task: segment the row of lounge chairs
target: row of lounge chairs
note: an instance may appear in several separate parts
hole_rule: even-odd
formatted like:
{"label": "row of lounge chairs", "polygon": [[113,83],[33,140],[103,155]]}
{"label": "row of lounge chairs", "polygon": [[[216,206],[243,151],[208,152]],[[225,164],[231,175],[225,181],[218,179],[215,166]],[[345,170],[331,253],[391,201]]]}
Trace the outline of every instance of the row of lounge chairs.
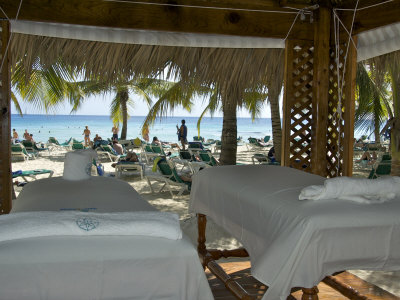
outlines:
{"label": "row of lounge chairs", "polygon": [[12,144],[11,147],[11,152],[12,158],[21,158],[26,161],[29,159],[36,159],[38,156],[40,152],[47,151],[48,151],[50,155],[50,149],[47,147],[38,147],[35,142],[27,141],[23,141],[20,143]]}

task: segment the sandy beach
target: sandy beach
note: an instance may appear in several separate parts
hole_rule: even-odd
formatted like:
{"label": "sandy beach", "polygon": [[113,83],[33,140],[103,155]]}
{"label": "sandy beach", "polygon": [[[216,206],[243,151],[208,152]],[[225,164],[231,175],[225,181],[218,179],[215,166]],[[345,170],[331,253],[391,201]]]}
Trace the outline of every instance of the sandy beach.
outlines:
{"label": "sandy beach", "polygon": [[[120,178],[128,183],[135,188],[142,197],[159,210],[166,211],[175,212],[179,214],[181,221],[181,226],[185,234],[190,237],[194,245],[196,245],[197,235],[197,222],[195,216],[188,213],[188,208],[189,194],[185,193],[181,196],[175,196],[172,198],[169,192],[156,193],[152,193],[145,178],[141,179],[138,172],[130,172]],[[12,166],[13,171],[21,170],[48,169],[54,171],[53,176],[62,176],[64,165],[64,158],[66,151],[53,149],[50,154],[45,150],[37,159],[25,161],[13,161]],[[359,277],[380,287],[400,297],[400,271],[394,272],[377,272],[356,270],[351,272]],[[230,249],[239,247],[240,243],[209,220],[207,227],[207,245],[212,248],[221,248]],[[238,148],[237,163],[252,164],[252,156],[257,152],[241,144]],[[354,177],[367,177],[371,169],[371,166],[365,166],[355,163],[354,166]],[[101,161],[107,176],[114,176],[115,171],[109,160],[103,159]],[[17,197],[23,187],[14,186]],[[162,185],[155,183],[156,192]],[[151,173],[150,166],[146,166],[146,171]],[[23,181],[21,176],[13,181]],[[38,178],[44,178],[48,175],[39,175]],[[267,150],[263,151],[267,154]]]}

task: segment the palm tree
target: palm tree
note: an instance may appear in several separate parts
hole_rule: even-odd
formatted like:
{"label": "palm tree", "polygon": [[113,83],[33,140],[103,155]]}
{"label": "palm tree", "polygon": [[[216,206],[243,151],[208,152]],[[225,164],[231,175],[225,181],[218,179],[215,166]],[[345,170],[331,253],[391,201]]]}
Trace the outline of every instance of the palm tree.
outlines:
{"label": "palm tree", "polygon": [[[126,139],[127,133],[127,122],[129,118],[129,107],[134,107],[134,102],[132,98],[130,98],[130,94],[135,94],[141,97],[146,102],[149,107],[152,103],[152,96],[161,97],[164,95],[169,95],[168,90],[174,85],[171,82],[159,79],[138,77],[139,76],[132,76],[128,78],[121,76],[114,83],[110,84],[99,79],[93,78],[89,80],[81,81],[76,83],[78,88],[82,90],[83,94],[87,96],[94,95],[114,93],[115,96],[113,98],[110,107],[110,115],[114,125],[117,126],[122,122],[121,139]],[[84,102],[80,99],[73,108],[76,109]]]}
{"label": "palm tree", "polygon": [[[21,96],[24,101],[33,105],[47,113],[53,110],[66,99],[70,102],[79,102],[84,96],[70,83],[75,80],[76,74],[68,67],[59,62],[46,68],[42,67],[39,61],[35,61],[31,74],[29,78],[26,77],[22,63],[17,63],[12,70],[11,81],[13,90]],[[19,114],[22,115],[22,111],[16,94],[12,91],[11,98]]]}
{"label": "palm tree", "polygon": [[219,87],[212,85],[210,87],[205,85],[197,85],[192,82],[185,82],[181,81],[174,84],[168,92],[157,100],[150,110],[143,124],[143,129],[149,126],[154,122],[157,117],[162,117],[169,110],[173,110],[176,106],[181,106],[189,111],[193,104],[192,99],[197,96],[198,97],[208,98],[208,103],[199,118],[197,123],[198,135],[200,135],[200,128],[202,119],[206,113],[214,114],[222,106],[223,115],[222,146],[220,160],[221,164],[236,164],[237,134],[236,114],[238,107],[244,106],[251,114],[253,120],[260,115],[262,103],[268,98],[264,86],[260,85],[252,89],[245,90],[243,98],[238,102],[242,103],[240,106],[228,97],[230,101],[223,102],[224,94]]}
{"label": "palm tree", "polygon": [[[388,100],[384,102],[387,110],[389,120],[387,126],[384,128],[391,127],[391,144],[392,166],[391,174],[395,176],[400,176],[400,98],[400,51],[396,51],[382,56],[377,57],[372,60],[373,66],[378,71],[384,74],[385,78],[387,78],[391,89],[391,94],[388,92]],[[383,85],[382,86],[382,79],[374,83],[376,89],[379,91]],[[361,99],[361,89],[366,86],[360,85],[359,86],[360,101]],[[393,105],[393,113],[389,108]],[[381,96],[383,95],[377,92]]]}
{"label": "palm tree", "polygon": [[396,176],[400,176],[400,112],[400,50],[392,53],[388,54],[387,60],[388,72],[390,78],[392,93],[394,116],[394,120],[391,132],[391,146],[392,162],[391,175]]}
{"label": "palm tree", "polygon": [[[121,75],[115,83],[110,84],[98,78],[90,78],[89,80],[75,81],[79,74],[73,72],[69,66],[64,65],[61,61],[55,64],[45,68],[41,65],[39,61],[35,61],[33,69],[29,78],[26,78],[22,64],[17,64],[12,73],[12,85],[25,102],[31,103],[47,113],[51,110],[56,110],[57,106],[67,100],[72,106],[71,113],[78,110],[85,100],[85,96],[112,93],[116,93],[110,105],[110,114],[113,124],[117,126],[122,122],[121,139],[126,139],[127,133],[127,121],[129,117],[129,106],[133,107],[133,101],[129,96],[130,93],[134,93],[142,97],[150,107],[152,101],[151,96],[161,96],[172,84],[168,81],[151,78],[136,77],[126,78]],[[16,95],[12,92],[12,98],[18,112],[23,115]]]}
{"label": "palm tree", "polygon": [[380,60],[372,59],[358,64],[356,80],[357,84],[357,103],[358,105],[355,114],[355,128],[365,130],[365,132],[372,131],[374,132],[376,143],[380,143],[380,129],[387,119],[388,118],[393,118],[391,106],[388,100],[388,83],[385,79],[385,73],[380,64]]}

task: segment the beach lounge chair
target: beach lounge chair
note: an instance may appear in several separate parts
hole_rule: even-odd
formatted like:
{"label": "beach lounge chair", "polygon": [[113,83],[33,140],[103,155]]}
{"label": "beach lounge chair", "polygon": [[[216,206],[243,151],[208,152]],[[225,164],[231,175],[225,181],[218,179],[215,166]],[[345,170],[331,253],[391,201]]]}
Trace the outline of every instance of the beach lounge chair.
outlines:
{"label": "beach lounge chair", "polygon": [[164,151],[163,147],[162,147],[158,145],[151,145],[151,148],[153,152],[161,156],[167,156],[167,155]]}
{"label": "beach lounge chair", "polygon": [[110,160],[112,162],[116,162],[125,157],[127,155],[118,155],[114,149],[109,145],[100,145],[96,150],[99,156],[100,155],[107,156]]}
{"label": "beach lounge chair", "polygon": [[192,174],[193,174],[204,168],[209,167],[208,163],[198,161],[193,153],[192,153],[188,150],[180,150],[179,153],[179,157],[173,158],[172,158],[174,163],[182,165],[181,173],[183,171],[186,166]]}
{"label": "beach lounge chair", "polygon": [[120,178],[124,172],[127,172],[136,171],[140,173],[141,179],[143,179],[144,171],[143,172],[144,166],[144,165],[138,162],[120,161],[115,165],[115,174],[117,178]]}
{"label": "beach lounge chair", "polygon": [[211,166],[215,166],[219,165],[219,163],[216,159],[211,153],[211,152],[204,150],[203,150],[198,153],[201,160],[205,163]]}
{"label": "beach lounge chair", "polygon": [[21,143],[25,148],[27,152],[37,158],[39,150],[38,152],[35,148],[35,147],[37,148],[34,142],[25,140],[24,139]]}
{"label": "beach lounge chair", "polygon": [[202,142],[202,144],[205,140],[203,137],[199,136],[194,136],[193,139],[193,141]]}
{"label": "beach lounge chair", "polygon": [[54,137],[49,137],[48,144],[51,146],[61,149],[71,150],[71,145],[72,137],[67,141],[63,143],[59,143],[59,141]]}
{"label": "beach lounge chair", "polygon": [[375,179],[382,176],[390,176],[391,172],[391,160],[390,155],[384,155],[382,158],[381,162],[378,163],[373,166],[368,177],[370,179]]}
{"label": "beach lounge chair", "polygon": [[38,175],[49,174],[48,177],[52,177],[54,173],[54,171],[46,169],[36,169],[34,170],[30,170],[24,171],[20,170],[18,171],[12,172],[12,176],[13,180],[15,178],[22,177],[26,182],[30,181],[26,178],[30,178],[34,180],[38,179],[35,177]]}
{"label": "beach lounge chair", "polygon": [[33,159],[37,158],[32,154],[27,152],[27,151],[23,145],[21,144],[12,144],[11,147],[11,154],[12,158],[21,158],[21,157],[25,160],[23,161],[27,161],[29,158]]}
{"label": "beach lounge chair", "polygon": [[45,151],[47,150],[49,153],[50,156],[50,150],[47,146],[47,148],[43,147],[39,148],[39,146],[38,148],[35,142],[23,140],[22,143],[26,149],[28,153],[34,153],[37,157],[40,152]]}
{"label": "beach lounge chair", "polygon": [[159,156],[159,154],[154,152],[151,145],[149,144],[142,144],[142,157],[144,157],[146,162],[146,163],[150,164],[151,160]]}
{"label": "beach lounge chair", "polygon": [[84,145],[81,143],[77,142],[73,142],[71,148],[72,146],[72,150],[81,150],[85,149]]}
{"label": "beach lounge chair", "polygon": [[214,153],[218,153],[216,152],[221,151],[222,146],[222,142],[220,140],[216,140],[215,143],[214,149]]}
{"label": "beach lounge chair", "polygon": [[253,148],[254,149],[260,150],[261,149],[266,149],[264,148],[269,147],[269,145],[267,145],[267,144],[263,142],[263,143],[258,140],[255,138],[249,137],[248,139],[249,143],[247,145]]}
{"label": "beach lounge chair", "polygon": [[191,187],[191,182],[183,181],[176,170],[175,166],[172,161],[168,161],[163,158],[156,158],[154,163],[157,167],[158,173],[153,172],[153,174],[146,175],[146,179],[148,183],[152,193],[155,193],[151,184],[151,180],[156,181],[163,183],[163,185],[158,193],[160,193],[166,188],[168,189],[172,197],[174,197],[173,191],[171,186],[178,186],[180,189],[177,195],[181,195],[185,191],[190,191]]}
{"label": "beach lounge chair", "polygon": [[193,155],[197,155],[200,151],[204,150],[204,148],[201,142],[189,142],[188,148],[187,148],[189,152]]}

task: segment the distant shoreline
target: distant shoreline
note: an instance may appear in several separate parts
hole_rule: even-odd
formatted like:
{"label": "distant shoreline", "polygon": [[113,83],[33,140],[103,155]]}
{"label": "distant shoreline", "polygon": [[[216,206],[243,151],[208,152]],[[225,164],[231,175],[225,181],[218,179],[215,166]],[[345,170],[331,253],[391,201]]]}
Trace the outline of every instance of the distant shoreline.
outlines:
{"label": "distant shoreline", "polygon": [[[23,114],[23,116],[13,113],[15,114],[11,114],[12,117],[15,116],[22,118],[25,116],[33,116],[54,117],[58,117],[56,116],[65,117],[69,116],[88,117],[109,117],[109,115],[91,115],[71,114]],[[197,119],[201,117],[199,116],[177,116],[173,115],[175,116],[164,116],[163,119],[168,118]],[[217,117],[205,116],[207,117],[202,117],[204,118],[219,119],[223,119],[223,117]],[[133,115],[130,117],[138,117],[143,118],[147,116],[143,115]],[[251,117],[237,117],[237,119],[251,119]],[[263,119],[272,119],[270,118],[256,118],[256,120]]]}

